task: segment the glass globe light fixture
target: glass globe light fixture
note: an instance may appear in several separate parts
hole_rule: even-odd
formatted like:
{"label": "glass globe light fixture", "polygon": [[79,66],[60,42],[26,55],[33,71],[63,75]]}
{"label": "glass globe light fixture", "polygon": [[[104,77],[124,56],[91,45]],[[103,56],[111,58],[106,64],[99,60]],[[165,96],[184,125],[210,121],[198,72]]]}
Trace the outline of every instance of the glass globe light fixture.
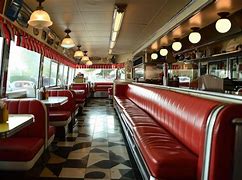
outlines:
{"label": "glass globe light fixture", "polygon": [[86,63],[86,65],[90,66],[91,65],[93,64],[92,61],[88,60]]}
{"label": "glass globe light fixture", "polygon": [[73,40],[71,38],[69,34],[71,31],[70,29],[66,29],[65,31],[66,35],[62,41],[61,46],[67,49],[69,49],[75,46],[75,44]]}
{"label": "glass globe light fixture", "polygon": [[152,53],[151,55],[151,59],[156,60],[158,57],[157,53]]}
{"label": "glass globe light fixture", "polygon": [[218,14],[221,18],[217,20],[216,24],[215,25],[216,30],[220,33],[224,33],[228,32],[231,28],[231,25],[232,27],[230,20],[226,17],[230,14],[227,12],[222,12],[218,13]]}
{"label": "glass globe light fixture", "polygon": [[160,49],[160,55],[162,56],[166,56],[168,54],[168,50],[167,49],[163,47],[163,48]]}
{"label": "glass globe light fixture", "polygon": [[84,51],[84,55],[81,60],[82,62],[86,62],[90,60],[88,56],[87,55],[87,51]]}
{"label": "glass globe light fixture", "polygon": [[177,51],[181,50],[182,46],[181,41],[180,43],[178,39],[174,39],[176,40],[172,43],[172,49],[175,51]]}
{"label": "glass globe light fixture", "polygon": [[194,31],[190,33],[189,37],[188,37],[190,42],[194,44],[198,43],[201,39],[201,34],[198,32],[199,28],[197,27],[192,27],[194,28],[190,28]]}
{"label": "glass globe light fixture", "polygon": [[75,51],[74,56],[74,58],[78,58],[79,59],[83,57],[84,55],[80,48],[81,48],[81,45],[76,46],[79,48]]}
{"label": "glass globe light fixture", "polygon": [[39,3],[39,5],[36,10],[32,13],[28,22],[29,25],[34,27],[38,29],[41,29],[46,28],[52,25],[53,23],[50,18],[49,14],[45,11],[44,11],[42,6],[41,5],[42,2],[44,2],[44,0],[37,0]]}

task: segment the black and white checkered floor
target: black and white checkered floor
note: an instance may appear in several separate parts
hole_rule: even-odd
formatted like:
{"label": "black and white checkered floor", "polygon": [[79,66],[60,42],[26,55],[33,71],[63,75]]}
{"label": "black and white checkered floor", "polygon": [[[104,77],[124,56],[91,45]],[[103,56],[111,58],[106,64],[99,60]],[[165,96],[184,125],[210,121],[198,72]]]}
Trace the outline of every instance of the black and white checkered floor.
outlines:
{"label": "black and white checkered floor", "polygon": [[[69,134],[65,140],[54,141],[51,146],[48,154],[38,163],[34,167],[30,172],[25,173],[24,177],[28,179],[33,179],[37,178],[44,179],[55,179],[57,178],[66,179],[120,179],[127,180],[135,178],[121,131],[119,122],[112,105],[110,99],[91,99],[83,110],[83,114],[78,116],[78,126],[74,129],[73,133]],[[1,180],[3,176],[0,173]]]}

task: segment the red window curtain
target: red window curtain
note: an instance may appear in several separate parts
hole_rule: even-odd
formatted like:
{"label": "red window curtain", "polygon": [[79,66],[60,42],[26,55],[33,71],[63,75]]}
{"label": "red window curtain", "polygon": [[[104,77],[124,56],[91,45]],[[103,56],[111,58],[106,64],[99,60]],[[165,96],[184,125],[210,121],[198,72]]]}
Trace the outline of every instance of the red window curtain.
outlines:
{"label": "red window curtain", "polygon": [[[29,50],[37,52],[49,58],[57,60],[57,61],[74,68],[75,66],[76,68],[76,63],[58,52],[51,48],[47,45],[34,38],[34,37],[23,31],[17,27],[7,20],[5,20],[1,15],[0,17],[0,27],[2,35],[6,40],[7,44],[10,45],[10,41],[15,39],[17,47],[18,46],[20,46]],[[15,37],[15,36],[17,36],[16,40]]]}
{"label": "red window curtain", "polygon": [[6,43],[9,45],[10,45],[11,37],[11,33],[9,29],[8,28],[7,23],[5,23],[3,18],[0,16],[0,20],[1,30],[2,36],[6,39]]}

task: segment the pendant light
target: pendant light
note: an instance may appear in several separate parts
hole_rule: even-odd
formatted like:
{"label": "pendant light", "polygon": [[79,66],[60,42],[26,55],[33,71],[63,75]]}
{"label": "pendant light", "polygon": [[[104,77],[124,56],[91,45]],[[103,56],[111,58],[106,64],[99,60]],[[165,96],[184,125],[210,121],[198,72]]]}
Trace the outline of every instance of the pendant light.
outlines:
{"label": "pendant light", "polygon": [[86,63],[86,65],[90,66],[91,65],[93,64],[92,61],[88,60]]}
{"label": "pendant light", "polygon": [[46,28],[52,25],[53,23],[50,19],[50,18],[49,14],[45,11],[44,11],[42,6],[41,5],[42,2],[44,2],[44,0],[37,0],[39,3],[39,5],[36,10],[32,13],[28,22],[29,25],[35,27],[33,28],[41,29]]}
{"label": "pendant light", "polygon": [[166,56],[168,54],[168,50],[164,47],[163,46],[160,50],[160,55],[162,56]]}
{"label": "pendant light", "polygon": [[198,32],[199,28],[197,27],[192,27],[192,29],[191,27],[192,31],[189,36],[189,41],[194,44],[198,43],[201,39],[201,34]]}
{"label": "pendant light", "polygon": [[180,40],[176,38],[173,40],[175,40],[172,44],[172,48],[174,51],[178,51],[181,50],[182,46],[181,42],[178,41]]}
{"label": "pendant light", "polygon": [[71,31],[70,29],[66,29],[65,31],[66,35],[62,41],[61,46],[68,49],[74,47],[75,45],[74,41],[72,40],[69,34]]}
{"label": "pendant light", "polygon": [[87,51],[84,51],[84,55],[81,60],[82,62],[86,62],[90,60],[88,56],[87,55]]}
{"label": "pendant light", "polygon": [[152,53],[151,55],[151,59],[154,60],[156,60],[158,57],[157,53]]}
{"label": "pendant light", "polygon": [[231,27],[231,23],[229,19],[226,17],[230,14],[227,12],[221,12],[217,14],[221,17],[221,18],[217,20],[216,24],[215,25],[216,30],[220,33],[225,33],[229,31]]}
{"label": "pendant light", "polygon": [[75,58],[79,59],[83,57],[84,55],[80,48],[81,48],[81,45],[76,46],[79,48],[75,51],[74,55],[74,59]]}

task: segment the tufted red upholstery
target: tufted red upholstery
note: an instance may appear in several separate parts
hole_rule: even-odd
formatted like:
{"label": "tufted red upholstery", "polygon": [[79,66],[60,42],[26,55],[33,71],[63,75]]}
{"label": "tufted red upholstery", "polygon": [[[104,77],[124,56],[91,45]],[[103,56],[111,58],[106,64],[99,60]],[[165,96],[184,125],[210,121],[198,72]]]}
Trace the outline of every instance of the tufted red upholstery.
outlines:
{"label": "tufted red upholstery", "polygon": [[44,139],[32,137],[28,138],[24,137],[14,137],[6,139],[1,139],[0,144],[0,160],[3,161],[29,161],[33,159],[35,155],[36,155],[43,145],[44,143]]}
{"label": "tufted red upholstery", "polygon": [[84,91],[83,89],[84,93],[77,93],[73,90],[71,90],[72,94],[73,94],[73,98],[74,98],[76,104],[79,105],[83,105],[84,104],[86,99],[85,90]]}
{"label": "tufted red upholstery", "polygon": [[[137,126],[134,131],[136,135],[135,138],[140,148],[145,159],[150,166],[150,171],[151,169],[152,174],[157,175],[154,177],[162,177],[162,179],[195,179],[196,175],[197,156],[189,151],[190,150],[186,148],[164,129],[160,127],[148,126]],[[185,162],[185,167],[184,165]]]}
{"label": "tufted red upholstery", "polygon": [[93,85],[93,90],[94,92],[99,91],[103,91],[108,92],[108,89],[112,87],[113,85],[113,83],[111,82],[95,82]]}
{"label": "tufted red upholstery", "polygon": [[71,116],[71,112],[69,111],[65,111],[58,110],[54,111],[49,111],[49,116],[51,117],[51,121],[65,121]]}
{"label": "tufted red upholstery", "polygon": [[7,103],[8,109],[10,114],[33,114],[35,118],[35,122],[30,125],[26,127],[15,135],[15,137],[34,137],[45,138],[45,123],[47,122],[46,117],[46,109],[42,103],[40,101],[36,100],[29,100],[21,99],[19,100],[6,100],[5,102]]}
{"label": "tufted red upholstery", "polygon": [[[47,147],[47,139],[51,138],[55,132],[54,128],[48,125],[47,116],[47,112],[45,106],[41,102],[37,100],[21,99],[14,99],[16,100],[8,99],[4,99],[7,104],[8,108],[10,114],[32,114],[35,118],[35,122],[28,126],[24,128],[20,131],[14,135],[8,138],[0,140],[0,164],[19,162],[24,164],[17,167],[21,170],[27,170],[33,166],[27,166],[25,168],[25,164],[31,161],[35,162],[34,158],[41,150],[44,146]],[[9,170],[17,168],[14,166],[12,167],[8,165]],[[0,169],[6,169],[5,165],[4,167],[0,167]]]}
{"label": "tufted red upholstery", "polygon": [[[127,85],[119,84],[115,86],[115,105],[123,120],[133,132],[134,139],[138,146],[153,176],[159,179],[201,179],[202,168],[203,164],[203,159],[206,123],[209,115],[213,109],[223,103],[171,91],[157,88],[131,84]],[[211,159],[210,164],[209,179],[213,180],[228,179],[232,179],[233,158],[234,146],[234,126],[231,121],[237,117],[242,117],[242,105],[226,105],[217,117],[213,133]]]}
{"label": "tufted red upholstery", "polygon": [[82,97],[84,96],[85,98],[89,97],[90,92],[90,88],[88,83],[73,83],[70,85],[70,89],[75,90],[84,90],[85,91]]}
{"label": "tufted red upholstery", "polygon": [[233,166],[234,140],[235,128],[234,124],[231,123],[231,119],[240,118],[242,117],[242,106],[241,104],[239,105],[231,104],[222,109],[217,118],[214,128],[212,146],[211,161],[209,170],[209,179],[223,180],[232,179]]}
{"label": "tufted red upholstery", "polygon": [[47,91],[49,92],[49,96],[61,96],[68,97],[68,102],[67,102],[60,106],[56,107],[51,107],[50,106],[49,111],[67,111],[74,112],[75,110],[75,102],[72,92],[69,90],[49,90],[51,91]]}
{"label": "tufted red upholstery", "polygon": [[[204,136],[204,131],[206,124],[206,120],[209,114],[213,108],[219,104],[218,102],[212,101],[178,93],[166,90],[162,90],[154,88],[142,87],[129,84],[127,92],[127,97],[156,120],[160,125],[167,129],[179,140],[195,153],[199,155],[202,146],[203,148],[203,139],[200,138]],[[194,124],[196,125],[194,128]],[[141,92],[143,93],[136,93]]]}

